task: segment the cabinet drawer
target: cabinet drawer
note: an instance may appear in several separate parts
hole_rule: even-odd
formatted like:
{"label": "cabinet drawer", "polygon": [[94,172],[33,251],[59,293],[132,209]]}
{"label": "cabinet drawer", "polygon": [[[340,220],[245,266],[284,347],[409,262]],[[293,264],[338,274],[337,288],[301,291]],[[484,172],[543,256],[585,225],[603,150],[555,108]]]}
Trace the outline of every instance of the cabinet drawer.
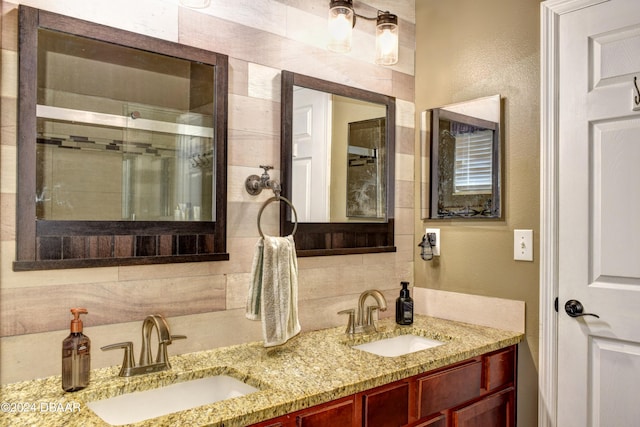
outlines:
{"label": "cabinet drawer", "polygon": [[425,377],[418,380],[419,401],[419,418],[423,418],[442,411],[462,404],[480,395],[481,388],[482,366],[481,360],[472,360],[466,364],[434,374]]}
{"label": "cabinet drawer", "polygon": [[514,391],[512,387],[484,398],[477,402],[457,410],[452,413],[453,427],[515,427],[514,396]]}
{"label": "cabinet drawer", "polygon": [[366,427],[381,427],[402,426],[408,424],[409,410],[409,385],[406,381],[368,391],[363,394],[363,409],[364,421],[363,425]]}
{"label": "cabinet drawer", "polygon": [[511,347],[506,349],[491,353],[483,356],[484,369],[483,382],[483,388],[487,391],[491,391],[499,388],[503,386],[513,384],[515,373],[515,347]]}
{"label": "cabinet drawer", "polygon": [[333,402],[328,404],[319,406],[303,412],[296,416],[296,427],[313,427],[342,426],[349,427],[354,425],[355,410],[353,397]]}

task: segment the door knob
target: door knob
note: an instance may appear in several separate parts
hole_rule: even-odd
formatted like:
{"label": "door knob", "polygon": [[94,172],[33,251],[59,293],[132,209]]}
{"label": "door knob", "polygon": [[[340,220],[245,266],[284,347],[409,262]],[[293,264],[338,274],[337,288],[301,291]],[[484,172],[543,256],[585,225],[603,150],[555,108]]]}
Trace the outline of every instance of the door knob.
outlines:
{"label": "door knob", "polygon": [[591,313],[583,313],[584,309],[583,305],[579,301],[575,300],[570,300],[565,303],[565,310],[568,315],[572,317],[591,316],[598,318],[601,318],[597,314]]}

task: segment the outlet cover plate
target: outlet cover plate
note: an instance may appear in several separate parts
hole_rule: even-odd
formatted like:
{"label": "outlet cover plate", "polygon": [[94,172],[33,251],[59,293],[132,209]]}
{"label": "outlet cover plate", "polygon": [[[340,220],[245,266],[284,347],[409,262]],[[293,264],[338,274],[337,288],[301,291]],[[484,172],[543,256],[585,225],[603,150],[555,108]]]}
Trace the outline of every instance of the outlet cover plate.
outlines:
{"label": "outlet cover plate", "polygon": [[426,228],[425,233],[425,234],[430,233],[434,233],[436,237],[435,247],[434,245],[432,249],[434,257],[435,256],[440,256],[441,254],[440,250],[441,246],[440,241],[440,229],[438,228]]}

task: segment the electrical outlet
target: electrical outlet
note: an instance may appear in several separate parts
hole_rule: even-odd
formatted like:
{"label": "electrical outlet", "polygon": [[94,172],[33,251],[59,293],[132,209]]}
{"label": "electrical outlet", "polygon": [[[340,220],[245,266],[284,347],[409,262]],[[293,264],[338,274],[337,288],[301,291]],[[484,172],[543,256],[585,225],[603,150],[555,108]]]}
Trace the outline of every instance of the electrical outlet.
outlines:
{"label": "electrical outlet", "polygon": [[425,234],[429,235],[429,233],[431,233],[435,234],[435,240],[434,244],[432,241],[432,247],[433,255],[436,256],[440,256],[441,252],[440,251],[441,246],[440,245],[440,229],[432,228],[428,228],[425,230]]}
{"label": "electrical outlet", "polygon": [[514,232],[514,260],[527,261],[533,261],[533,230],[520,230],[516,229]]}

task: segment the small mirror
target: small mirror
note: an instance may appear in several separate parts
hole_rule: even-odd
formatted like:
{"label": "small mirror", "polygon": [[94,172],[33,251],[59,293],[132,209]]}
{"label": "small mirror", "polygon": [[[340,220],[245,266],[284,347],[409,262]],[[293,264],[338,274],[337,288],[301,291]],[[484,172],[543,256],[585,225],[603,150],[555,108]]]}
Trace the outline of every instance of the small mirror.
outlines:
{"label": "small mirror", "polygon": [[[422,116],[422,219],[500,218],[502,214],[501,195],[501,169],[500,130],[501,106],[500,95],[487,97],[450,105],[425,111]],[[429,183],[424,181],[429,175]]]}
{"label": "small mirror", "polygon": [[[295,239],[298,256],[334,255],[394,251],[394,203],[395,99],[388,96],[290,72],[282,71],[282,148],[281,155],[283,195],[293,201],[299,222]],[[293,228],[290,209],[281,204],[281,234],[290,233]]]}

